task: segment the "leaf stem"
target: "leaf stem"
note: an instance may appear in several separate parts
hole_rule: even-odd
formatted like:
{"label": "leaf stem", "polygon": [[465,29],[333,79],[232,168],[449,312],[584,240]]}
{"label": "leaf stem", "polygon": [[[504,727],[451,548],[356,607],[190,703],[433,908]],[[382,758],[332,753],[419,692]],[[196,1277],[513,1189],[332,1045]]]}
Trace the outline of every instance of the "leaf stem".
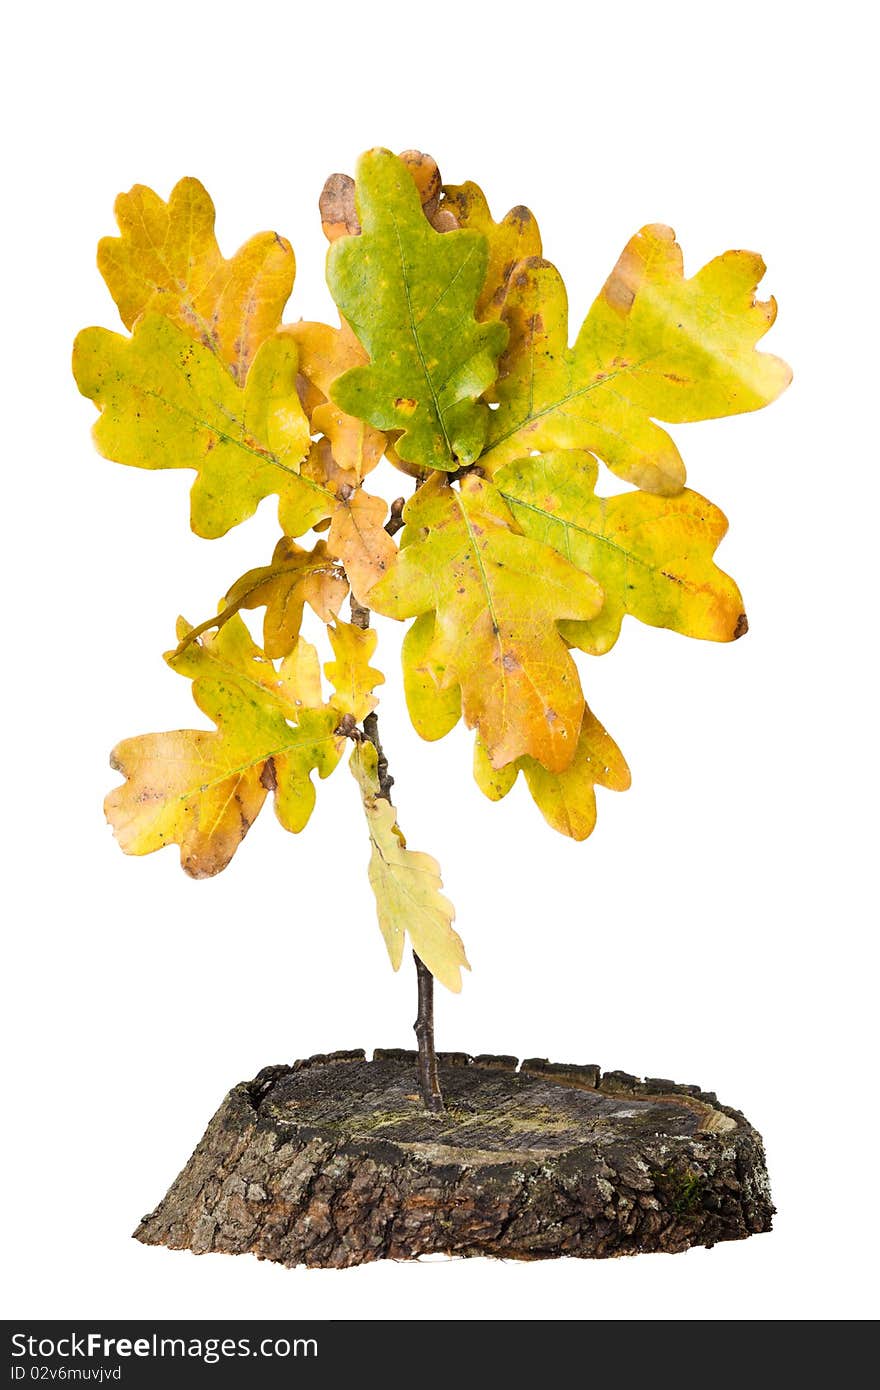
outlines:
{"label": "leaf stem", "polygon": [[[418,1074],[420,1091],[426,1109],[434,1113],[442,1113],[445,1109],[439,1078],[434,1032],[434,977],[414,950],[413,952],[417,976],[418,1006],[414,1027],[418,1046]],[[380,788],[379,795],[390,803],[393,780],[390,774],[387,760],[380,740],[378,718],[374,711],[364,717],[363,726],[364,736],[373,744],[377,754],[377,769]],[[365,631],[370,625],[370,610],[358,603],[353,594],[350,599],[352,624]]]}

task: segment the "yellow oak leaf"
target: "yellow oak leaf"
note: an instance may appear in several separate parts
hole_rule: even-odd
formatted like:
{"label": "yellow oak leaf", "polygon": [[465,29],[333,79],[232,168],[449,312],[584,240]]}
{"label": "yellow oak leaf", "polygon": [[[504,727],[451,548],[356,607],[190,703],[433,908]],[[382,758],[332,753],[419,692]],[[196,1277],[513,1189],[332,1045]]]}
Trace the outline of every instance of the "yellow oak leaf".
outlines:
{"label": "yellow oak leaf", "polygon": [[473,771],[476,783],[487,798],[497,802],[505,797],[516,782],[523,759],[516,759],[500,768],[494,767],[481,738],[478,734],[474,744]]}
{"label": "yellow oak leaf", "polygon": [[[324,541],[318,541],[310,552],[304,551],[289,537],[283,537],[277,544],[266,580],[252,590],[243,606],[249,608],[265,605],[264,644],[267,655],[271,658],[286,656],[292,648],[294,635],[298,635],[302,617],[303,604],[308,603],[317,616],[327,623],[337,615],[348,592],[346,578],[332,560]],[[231,590],[228,599],[235,596]]]}
{"label": "yellow oak leaf", "polygon": [[317,650],[313,644],[299,635],[290,651],[285,655],[283,666],[285,690],[295,709],[320,709],[325,704],[322,686],[320,662]]}
{"label": "yellow oak leaf", "polygon": [[500,312],[508,282],[517,263],[522,259],[542,256],[542,244],[537,222],[529,209],[520,205],[509,211],[498,224],[493,220],[485,195],[477,184],[469,181],[461,186],[444,186],[442,207],[452,213],[458,226],[478,231],[486,237],[488,246],[488,262],[485,282],[476,303],[477,319],[496,318]]}
{"label": "yellow oak leaf", "polygon": [[474,773],[477,783],[489,799],[497,801],[507,795],[516,780],[519,770],[523,772],[530,792],[548,824],[559,832],[577,841],[585,840],[594,828],[596,820],[595,786],[601,786],[614,790],[626,790],[630,785],[629,769],[619,747],[586,705],[574,760],[562,771],[550,771],[532,757],[522,757],[500,769],[493,768],[480,738],[475,742]]}
{"label": "yellow oak leaf", "polygon": [[333,705],[344,714],[349,713],[359,722],[376,707],[378,700],[372,693],[373,689],[386,681],[383,673],[369,664],[377,644],[377,633],[370,629],[364,630],[352,624],[337,620],[335,624],[328,625],[328,633],[335,655],[335,661],[325,663],[324,670],[334,689]]}
{"label": "yellow oak leaf", "polygon": [[113,790],[105,799],[104,810],[123,852],[141,856],[175,843],[179,844],[181,865],[192,878],[211,877],[227,866],[266,800],[267,788],[262,779],[265,759],[259,758],[253,763],[247,755],[242,767],[240,755],[215,732],[186,729],[138,736],[121,741],[111,752],[111,767],[126,779],[123,785]]}
{"label": "yellow oak leaf", "polygon": [[[185,730],[129,738],[115,747],[110,764],[126,778],[105,800],[105,811],[124,852],[141,856],[177,842],[185,871],[195,878],[212,876],[225,868],[257,815],[269,790],[274,792],[276,816],[285,828],[296,833],[306,825],[316,800],[311,772],[327,777],[338,763],[346,739],[335,732],[340,713],[332,707],[304,708],[299,698],[308,685],[303,683],[303,652],[277,669],[253,643],[241,618],[235,615],[216,635],[199,639],[168,655],[171,668],[193,680],[193,696],[199,708],[217,724],[217,731]],[[181,619],[177,636],[185,638],[189,626]]]}
{"label": "yellow oak leaf", "polygon": [[556,771],[567,767],[574,755],[584,707],[577,669],[557,626],[560,620],[594,618],[602,604],[602,588],[554,550],[519,533],[506,504],[491,484],[469,474],[456,489],[439,474],[411,497],[404,512],[406,528],[394,567],[370,590],[370,607],[399,620],[434,612],[436,630],[423,658],[441,675],[442,686],[461,685],[465,722],[478,729],[493,763],[500,767],[526,752]]}
{"label": "yellow oak leaf", "polygon": [[385,436],[363,420],[348,415],[330,400],[330,389],[336,378],[349,369],[367,363],[367,355],[344,318],[339,328],[317,322],[301,321],[284,327],[283,332],[296,342],[299,355],[299,373],[308,385],[303,395],[312,433],[322,433],[330,442],[333,460],[345,476],[344,481],[355,488],[381,459],[385,445]]}
{"label": "yellow oak leaf", "polygon": [[289,535],[299,535],[335,505],[331,492],[298,472],[310,444],[309,426],[296,392],[297,352],[293,339],[274,335],[260,348],[243,388],[238,386],[211,351],[195,342],[167,318],[150,313],[137,321],[131,339],[97,327],[79,333],[74,350],[74,371],[78,387],[101,411],[93,436],[100,452],[112,460],[144,469],[192,468],[198,475],[191,492],[191,526],[198,535],[214,539],[253,514],[262,498],[277,493],[282,529]]}
{"label": "yellow oak leaf", "polygon": [[374,585],[393,565],[397,556],[397,547],[384,528],[388,507],[384,500],[359,489],[349,496],[341,494],[333,510],[327,542],[330,552],[339,558],[345,569],[352,592],[359,603],[366,603]]}
{"label": "yellow oak leaf", "polygon": [[441,892],[442,884],[439,865],[431,855],[409,849],[397,823],[395,807],[380,794],[376,749],[370,742],[356,746],[351,758],[351,769],[360,787],[371,843],[369,878],[376,899],[378,919],[393,968],[397,970],[401,963],[407,933],[418,956],[435,977],[452,992],[461,990],[461,968],[469,969],[462,941],[453,928],[454,907]]}
{"label": "yellow oak leaf", "polygon": [[509,282],[502,315],[510,334],[496,389],[500,406],[492,415],[482,466],[490,472],[530,452],[558,448],[587,448],[596,454],[619,476],[648,491],[671,496],[685,484],[685,468],[674,442],[654,419],[677,423],[753,411],[773,401],[790,382],[790,369],[779,359],[754,348],[776,318],[776,301],[756,302],[755,290],[766,269],[759,255],[733,250],[713,260],[689,280],[684,277],[682,255],[669,227],[647,226],[629,242],[570,349],[566,290],[557,269],[544,260],[520,261]]}
{"label": "yellow oak leaf", "polygon": [[427,741],[435,741],[445,736],[456,724],[461,716],[461,689],[457,684],[443,685],[445,671],[437,666],[430,657],[435,635],[435,618],[432,610],[417,617],[406,632],[402,646],[403,681],[409,715],[416,732]]}
{"label": "yellow oak leaf", "polygon": [[747,628],[742,598],[735,582],[715,565],[712,557],[727,529],[726,517],[710,502],[688,488],[669,498],[636,490],[609,497],[595,496],[598,467],[591,455],[580,451],[557,451],[518,460],[498,470],[493,480],[525,533],[557,550],[601,584],[606,599],[598,616],[587,622],[561,624],[562,633],[575,645],[597,655],[608,651],[619,635],[623,617],[628,613],[649,625],[669,628],[688,636],[727,642],[742,636]]}
{"label": "yellow oak leaf", "polygon": [[338,307],[369,354],[370,364],[352,368],[335,381],[330,395],[340,408],[382,430],[401,431],[394,448],[403,461],[450,472],[477,459],[485,439],[489,410],[478,398],[496,378],[496,360],[506,341],[507,331],[500,322],[477,324],[473,309],[485,279],[488,251],[485,237],[474,231],[435,232],[424,216],[414,181],[401,161],[387,150],[375,149],[362,156],[357,171],[357,204],[363,232],[335,240],[328,253],[327,278]]}
{"label": "yellow oak leaf", "polygon": [[163,314],[219,356],[240,386],[259,347],[277,328],[294,283],[295,261],[290,243],[273,232],[260,233],[249,240],[230,260],[223,259],[214,233],[215,211],[211,198],[197,178],[185,178],[176,184],[167,203],[146,186],[138,185],[116,199],[115,212],[121,235],[100,240],[97,264],[129,330],[141,315],[152,310]]}

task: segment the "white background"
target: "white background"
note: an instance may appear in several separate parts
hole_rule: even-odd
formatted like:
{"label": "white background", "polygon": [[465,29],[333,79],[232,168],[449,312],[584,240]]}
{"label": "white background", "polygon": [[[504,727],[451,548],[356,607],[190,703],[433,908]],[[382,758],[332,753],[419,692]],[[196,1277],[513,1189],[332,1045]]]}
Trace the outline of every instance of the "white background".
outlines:
{"label": "white background", "polygon": [[[3,1236],[7,1316],[502,1318],[810,1319],[870,1317],[876,1071],[872,1054],[875,812],[877,355],[875,148],[868,131],[874,50],[856,4],[477,4],[123,4],[16,7],[5,74],[4,494],[6,908]],[[109,747],[123,735],[202,722],[183,683],[162,664],[178,611],[197,621],[242,570],[267,558],[275,533],[274,506],[213,544],[188,532],[188,473],[149,474],[102,461],[88,439],[95,412],[69,378],[69,344],[80,325],[119,325],[93,261],[97,237],[113,231],[112,198],[138,180],[166,194],[182,174],[198,174],[215,197],[226,252],[256,230],[275,227],[294,241],[299,276],[287,317],[330,315],[316,198],[326,176],[375,143],[434,152],[449,183],[477,179],[497,216],[521,200],[537,211],[547,253],[565,274],[578,323],[629,235],[646,221],[670,221],[682,240],[689,272],[729,246],[761,250],[781,314],[766,346],[793,362],[795,386],[765,413],[674,429],[694,486],[725,508],[732,526],[719,558],[742,586],[752,626],[747,640],[723,648],[628,623],[613,654],[585,664],[588,699],[624,749],[634,773],[628,794],[599,793],[599,828],[579,847],[552,834],[522,788],[493,807],[469,780],[470,738],[460,729],[442,745],[422,745],[404,720],[394,624],[382,622],[385,736],[409,843],[439,856],[474,970],[461,995],[437,1000],[441,1046],[542,1055],[698,1082],[746,1111],[765,1137],[778,1214],[774,1234],[683,1256],[523,1265],[476,1260],[315,1272],[140,1247],[128,1233],[167,1188],[229,1085],[268,1064],[335,1047],[410,1046],[414,979],[389,971],[364,874],[366,846],[354,785],[343,770],[321,787],[317,812],[301,838],[287,837],[266,811],[227,873],[208,883],[186,880],[172,850],[138,861],[121,856],[101,818]]]}

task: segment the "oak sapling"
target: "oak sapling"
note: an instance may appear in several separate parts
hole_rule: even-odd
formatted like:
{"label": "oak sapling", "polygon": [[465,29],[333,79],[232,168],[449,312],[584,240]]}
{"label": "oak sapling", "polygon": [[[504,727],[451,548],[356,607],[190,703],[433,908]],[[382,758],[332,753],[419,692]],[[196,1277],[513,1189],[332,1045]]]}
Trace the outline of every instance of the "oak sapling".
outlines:
{"label": "oak sapling", "polygon": [[[758,255],[731,250],[685,279],[681,253],[669,227],[647,225],[628,243],[570,346],[566,292],[560,274],[544,257],[537,221],[521,206],[496,223],[477,185],[445,186],[428,155],[373,149],[359,160],[356,179],[332,175],[321,198],[321,221],[330,243],[326,273],[341,324],[281,320],[294,284],[294,251],[277,233],[260,233],[226,261],[214,239],[214,205],[197,179],[183,178],[166,202],[142,185],[116,200],[120,235],[100,242],[99,266],[129,335],[89,327],[77,337],[73,365],[79,389],[100,409],[94,439],[105,457],[139,468],[192,468],[191,525],[198,536],[219,537],[251,516],[263,498],[277,496],[281,536],[272,556],[231,584],[214,615],[194,625],[181,619],[166,662],[192,683],[193,699],[216,728],[141,735],[118,743],[111,760],[124,779],[107,797],[106,812],[124,852],[139,855],[176,843],[186,872],[199,879],[225,869],[269,795],[286,830],[302,832],[315,804],[314,772],[326,779],[346,757],[363,804],[370,845],[369,875],[391,964],[398,969],[408,940],[417,963],[419,1082],[426,1107],[442,1110],[433,1034],[432,979],[457,992],[467,961],[435,859],[408,847],[400,829],[378,728],[375,614],[411,623],[403,644],[403,676],[411,721],[423,739],[441,739],[461,718],[474,733],[474,778],[491,801],[507,796],[520,772],[539,811],[554,830],[583,841],[596,823],[595,786],[624,790],[630,773],[618,745],[586,703],[575,652],[599,657],[616,643],[626,616],[696,638],[730,642],[747,630],[740,590],[713,560],[728,525],[716,505],[686,487],[682,456],[662,426],[752,411],[774,400],[790,381],[788,366],[755,348],[775,319],[776,303],[754,297],[765,268]],[[406,497],[388,504],[372,485],[381,461],[404,476]],[[322,654],[300,631],[306,605],[326,629]],[[262,646],[255,641],[241,613],[263,610]],[[607,496],[615,477],[632,486]]]}

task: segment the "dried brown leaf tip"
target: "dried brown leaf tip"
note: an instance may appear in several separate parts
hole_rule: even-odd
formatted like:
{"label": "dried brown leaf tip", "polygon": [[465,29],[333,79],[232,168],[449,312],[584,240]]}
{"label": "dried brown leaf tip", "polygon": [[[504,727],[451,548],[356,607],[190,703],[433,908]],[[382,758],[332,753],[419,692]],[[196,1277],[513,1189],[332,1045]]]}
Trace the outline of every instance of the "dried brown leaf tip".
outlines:
{"label": "dried brown leaf tip", "polygon": [[457,228],[458,223],[452,211],[446,207],[441,207],[441,197],[443,189],[442,180],[439,168],[432,156],[417,150],[408,150],[401,153],[399,158],[410,172],[419,194],[425,216],[436,231],[445,232]]}
{"label": "dried brown leaf tip", "polygon": [[355,206],[355,184],[352,177],[343,173],[333,173],[326,181],[319,199],[319,207],[323,231],[328,241],[332,243],[340,237],[348,235],[359,235],[361,230]]}
{"label": "dried brown leaf tip", "polygon": [[[445,204],[441,207],[442,180],[439,168],[432,156],[417,150],[408,150],[400,153],[399,158],[409,172],[417,189],[425,216],[436,231],[445,232],[456,229],[459,225],[453,209]],[[343,236],[360,235],[361,227],[356,208],[356,181],[348,174],[334,173],[327,179],[319,200],[319,206],[324,234],[331,243]]]}

